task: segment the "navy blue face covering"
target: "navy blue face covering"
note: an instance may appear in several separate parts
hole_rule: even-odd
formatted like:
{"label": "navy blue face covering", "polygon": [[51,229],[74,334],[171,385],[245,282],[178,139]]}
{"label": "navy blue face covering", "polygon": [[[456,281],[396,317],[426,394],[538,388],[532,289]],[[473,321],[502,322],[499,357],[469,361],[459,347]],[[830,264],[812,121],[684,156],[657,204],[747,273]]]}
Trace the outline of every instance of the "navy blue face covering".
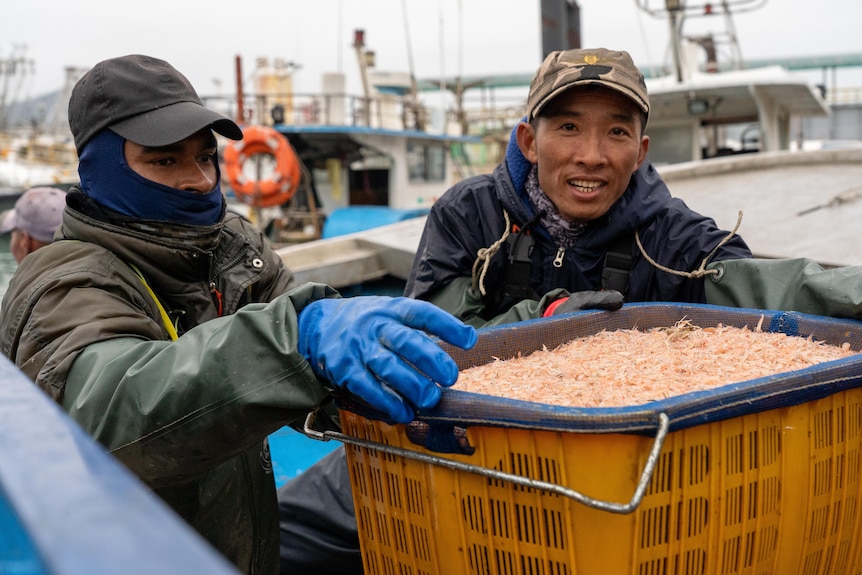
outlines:
{"label": "navy blue face covering", "polygon": [[190,225],[212,225],[218,222],[222,214],[223,198],[220,187],[220,173],[216,161],[217,182],[213,190],[207,193],[190,192],[166,186],[142,177],[129,167],[124,154],[124,139],[109,129],[103,129],[84,146],[80,156],[78,169],[81,190],[99,204],[118,213],[135,219],[160,221]]}

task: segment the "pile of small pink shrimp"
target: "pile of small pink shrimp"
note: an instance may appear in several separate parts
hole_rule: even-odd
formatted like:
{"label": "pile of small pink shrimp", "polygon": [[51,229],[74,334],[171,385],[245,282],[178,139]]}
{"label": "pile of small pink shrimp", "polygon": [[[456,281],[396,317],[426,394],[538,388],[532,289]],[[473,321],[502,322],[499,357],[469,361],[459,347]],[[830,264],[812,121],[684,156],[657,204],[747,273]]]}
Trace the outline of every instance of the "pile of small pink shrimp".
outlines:
{"label": "pile of small pink shrimp", "polygon": [[760,325],[753,329],[724,326],[700,328],[683,319],[673,326],[642,331],[636,329],[603,331],[591,336],[576,339],[553,350],[543,349],[524,356],[503,360],[497,359],[489,363],[462,371],[454,389],[560,406],[599,407],[616,407],[641,404],[690,392],[711,389],[728,384],[801,369],[854,354],[847,342],[839,347],[807,338],[761,331]]}

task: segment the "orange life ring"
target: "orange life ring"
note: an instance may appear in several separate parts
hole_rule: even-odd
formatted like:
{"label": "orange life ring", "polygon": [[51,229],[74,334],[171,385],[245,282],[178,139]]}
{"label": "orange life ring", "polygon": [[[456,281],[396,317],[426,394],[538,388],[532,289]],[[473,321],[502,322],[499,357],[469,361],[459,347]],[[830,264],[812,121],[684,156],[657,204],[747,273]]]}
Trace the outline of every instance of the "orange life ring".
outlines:
{"label": "orange life ring", "polygon": [[[281,205],[290,200],[294,194],[299,184],[301,171],[298,158],[286,137],[270,126],[248,126],[243,129],[243,140],[230,142],[224,152],[225,169],[228,180],[238,199],[244,203],[256,207],[271,207]],[[258,153],[273,156],[275,163],[274,168],[267,178],[254,179],[247,174],[243,167],[247,160]]]}

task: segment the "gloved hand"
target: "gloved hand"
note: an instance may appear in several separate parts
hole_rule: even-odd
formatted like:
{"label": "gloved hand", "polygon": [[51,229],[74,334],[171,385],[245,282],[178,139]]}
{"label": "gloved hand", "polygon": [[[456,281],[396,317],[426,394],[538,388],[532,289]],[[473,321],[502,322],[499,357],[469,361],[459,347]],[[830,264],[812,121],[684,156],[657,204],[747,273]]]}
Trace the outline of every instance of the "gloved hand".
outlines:
{"label": "gloved hand", "polygon": [[615,290],[604,290],[600,291],[581,291],[572,293],[567,297],[559,298],[548,305],[543,314],[544,317],[580,310],[597,309],[612,311],[620,309],[624,302],[624,298],[622,294]]}
{"label": "gloved hand", "polygon": [[306,306],[299,315],[299,350],[308,360],[316,375],[360,397],[373,407],[387,414],[396,422],[405,423],[412,421],[415,415],[414,408],[427,409],[436,405],[442,395],[437,384],[448,387],[454,384],[458,376],[458,369],[453,359],[423,331],[464,349],[470,349],[477,341],[476,330],[429,302],[400,297],[365,296],[341,299],[321,299]]}

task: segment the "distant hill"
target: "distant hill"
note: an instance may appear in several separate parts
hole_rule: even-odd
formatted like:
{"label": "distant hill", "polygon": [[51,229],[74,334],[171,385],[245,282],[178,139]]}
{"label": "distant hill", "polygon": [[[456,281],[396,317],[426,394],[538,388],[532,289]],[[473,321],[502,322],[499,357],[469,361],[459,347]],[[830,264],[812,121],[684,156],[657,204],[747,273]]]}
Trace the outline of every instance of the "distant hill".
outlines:
{"label": "distant hill", "polygon": [[63,91],[58,90],[26,100],[6,103],[5,110],[0,107],[0,130],[11,131],[29,128],[34,128],[43,133],[53,133],[68,132],[67,102],[60,104],[59,99]]}

